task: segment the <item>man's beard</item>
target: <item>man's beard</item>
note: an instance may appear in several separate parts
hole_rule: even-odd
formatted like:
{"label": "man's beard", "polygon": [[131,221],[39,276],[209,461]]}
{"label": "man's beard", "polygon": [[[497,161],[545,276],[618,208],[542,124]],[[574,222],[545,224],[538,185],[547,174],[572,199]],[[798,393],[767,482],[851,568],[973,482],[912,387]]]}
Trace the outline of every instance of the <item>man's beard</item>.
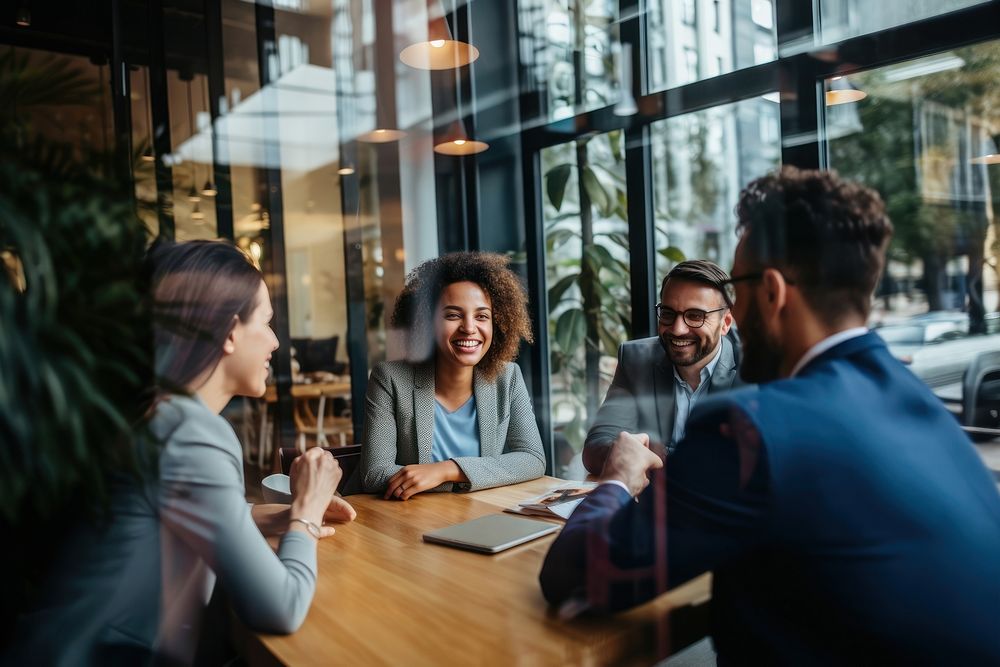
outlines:
{"label": "man's beard", "polygon": [[740,367],[740,376],[746,383],[761,383],[768,382],[778,379],[782,360],[782,353],[780,345],[770,339],[764,329],[762,320],[755,300],[748,305],[746,318],[739,330],[743,353],[743,358]]}
{"label": "man's beard", "polygon": [[[719,331],[716,331],[716,335],[705,341],[697,337],[691,338],[675,337],[665,333],[659,337],[661,344],[672,364],[679,367],[694,365],[715,352],[719,344],[721,336]],[[672,347],[670,343],[671,339],[682,340],[692,340],[692,345],[679,350]],[[692,356],[687,356],[689,350]]]}

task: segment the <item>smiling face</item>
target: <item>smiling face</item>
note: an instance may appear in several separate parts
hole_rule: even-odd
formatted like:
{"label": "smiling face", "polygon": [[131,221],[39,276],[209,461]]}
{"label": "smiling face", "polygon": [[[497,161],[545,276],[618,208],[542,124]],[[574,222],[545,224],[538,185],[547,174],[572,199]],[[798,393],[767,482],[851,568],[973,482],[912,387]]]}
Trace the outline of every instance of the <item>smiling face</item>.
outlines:
{"label": "smiling face", "polygon": [[658,320],[657,325],[658,336],[672,363],[678,367],[695,366],[697,370],[708,363],[718,347],[721,337],[729,331],[733,319],[729,310],[708,313],[701,327],[693,328],[687,325],[681,313],[686,310],[695,309],[707,312],[726,306],[722,293],[713,287],[693,281],[671,278],[664,286],[660,301],[662,305],[678,313],[673,323],[668,326]]}
{"label": "smiling face", "polygon": [[438,365],[444,364],[459,367],[473,367],[481,361],[489,349],[493,338],[493,316],[490,297],[475,283],[464,281],[451,284],[445,287],[440,296],[435,313],[435,335]]}
{"label": "smiling face", "polygon": [[270,321],[273,314],[266,285],[261,281],[255,300],[256,305],[246,321],[239,320],[224,344],[225,355],[222,362],[233,395],[254,396],[261,396],[265,393],[271,355],[278,346],[278,340],[270,326]]}

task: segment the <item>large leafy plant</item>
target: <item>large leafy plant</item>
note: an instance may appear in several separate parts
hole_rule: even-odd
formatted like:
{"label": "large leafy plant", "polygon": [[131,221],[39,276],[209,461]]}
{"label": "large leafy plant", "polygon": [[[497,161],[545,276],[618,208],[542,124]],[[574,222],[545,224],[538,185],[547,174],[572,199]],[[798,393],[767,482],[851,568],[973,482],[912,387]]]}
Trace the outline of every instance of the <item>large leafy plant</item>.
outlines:
{"label": "large leafy plant", "polygon": [[[543,155],[546,202],[545,220],[551,365],[554,376],[553,408],[563,436],[575,450],[581,449],[588,423],[594,417],[610,379],[610,365],[601,359],[614,359],[620,343],[633,337],[632,322],[626,189],[621,131],[615,131],[550,148]],[[672,261],[683,261],[683,253],[676,247],[660,248],[659,253]]]}
{"label": "large leafy plant", "polygon": [[[5,618],[28,602],[67,528],[83,517],[98,518],[105,514],[114,477],[135,470],[132,433],[142,414],[144,393],[151,384],[151,340],[145,296],[143,258],[148,236],[130,197],[131,180],[109,153],[54,143],[43,138],[31,122],[55,104],[97,101],[77,95],[88,86],[74,76],[65,75],[61,63],[31,65],[26,59],[0,54],[0,90],[18,99],[3,112],[0,135],[0,259],[0,459],[0,527],[12,552],[15,584],[5,597]],[[37,80],[64,84],[67,97],[41,90]]]}

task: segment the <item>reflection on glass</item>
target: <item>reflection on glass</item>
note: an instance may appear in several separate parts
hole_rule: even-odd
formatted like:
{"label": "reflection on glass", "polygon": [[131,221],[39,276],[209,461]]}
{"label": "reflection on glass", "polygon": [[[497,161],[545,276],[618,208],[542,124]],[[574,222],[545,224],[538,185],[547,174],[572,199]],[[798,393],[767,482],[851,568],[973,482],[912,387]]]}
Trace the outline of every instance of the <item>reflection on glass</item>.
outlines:
{"label": "reflection on glass", "polygon": [[547,102],[547,118],[554,119],[569,117],[575,113],[614,104],[618,96],[614,53],[618,44],[618,0],[523,0],[518,5],[522,62],[526,66],[530,79],[526,84],[537,89]]}
{"label": "reflection on glass", "polygon": [[155,237],[160,229],[156,208],[157,196],[155,176],[155,157],[153,149],[153,136],[148,81],[148,71],[146,67],[133,66],[130,70],[131,129],[133,150],[132,165],[135,192],[136,210],[150,232],[151,237]]}
{"label": "reflection on glass", "polygon": [[579,457],[588,424],[604,397],[616,366],[618,345],[631,337],[631,312],[629,250],[623,136],[617,131],[559,145],[543,150],[546,287],[549,301],[548,328],[552,377],[551,391],[557,475],[582,476]]}
{"label": "reflection on glass", "polygon": [[663,120],[653,124],[651,131],[654,193],[656,268],[658,278],[662,278],[675,263],[684,259],[708,259],[728,270],[736,243],[734,210],[741,186],[775,168],[780,163],[780,133],[778,104],[768,97],[750,99]]}
{"label": "reflection on glass", "polygon": [[771,0],[647,0],[647,31],[649,86],[651,91],[677,86],[774,60],[777,54],[773,4]]}
{"label": "reflection on glass", "polygon": [[962,397],[961,383],[966,369],[984,352],[1000,349],[1000,322],[997,202],[1000,197],[1000,167],[986,156],[995,154],[1000,136],[1000,109],[995,82],[1000,72],[1000,42],[992,42],[941,53],[846,77],[854,88],[867,94],[859,102],[826,108],[829,166],[880,191],[896,230],[889,251],[890,261],[878,287],[871,322],[889,343],[891,351],[942,396]]}
{"label": "reflection on glass", "polygon": [[205,180],[211,177],[214,155],[210,115],[208,103],[207,78],[204,74],[192,75],[171,72],[168,78],[168,89],[172,151],[165,159],[172,168],[175,236],[178,241],[216,238],[218,234],[214,201],[200,194]]}
{"label": "reflection on glass", "polygon": [[867,0],[818,0],[819,36],[821,43],[831,43],[851,37],[870,33],[936,16],[982,3],[987,0],[909,0],[905,2],[871,2]]}

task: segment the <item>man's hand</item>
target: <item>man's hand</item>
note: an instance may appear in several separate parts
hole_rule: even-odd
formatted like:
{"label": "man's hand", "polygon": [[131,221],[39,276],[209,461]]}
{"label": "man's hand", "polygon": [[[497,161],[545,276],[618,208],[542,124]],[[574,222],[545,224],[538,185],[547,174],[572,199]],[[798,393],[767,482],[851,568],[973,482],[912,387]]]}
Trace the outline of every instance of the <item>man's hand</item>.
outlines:
{"label": "man's hand", "polygon": [[633,496],[638,496],[649,483],[648,471],[664,467],[664,463],[662,458],[650,450],[650,442],[647,433],[633,434],[622,431],[616,439],[607,458],[599,482],[616,480],[625,484]]}
{"label": "man's hand", "polygon": [[455,482],[466,481],[465,476],[454,461],[450,460],[436,463],[426,464],[414,464],[405,466],[389,479],[383,499],[392,499],[407,500],[415,494],[434,488],[445,482],[451,481]]}

